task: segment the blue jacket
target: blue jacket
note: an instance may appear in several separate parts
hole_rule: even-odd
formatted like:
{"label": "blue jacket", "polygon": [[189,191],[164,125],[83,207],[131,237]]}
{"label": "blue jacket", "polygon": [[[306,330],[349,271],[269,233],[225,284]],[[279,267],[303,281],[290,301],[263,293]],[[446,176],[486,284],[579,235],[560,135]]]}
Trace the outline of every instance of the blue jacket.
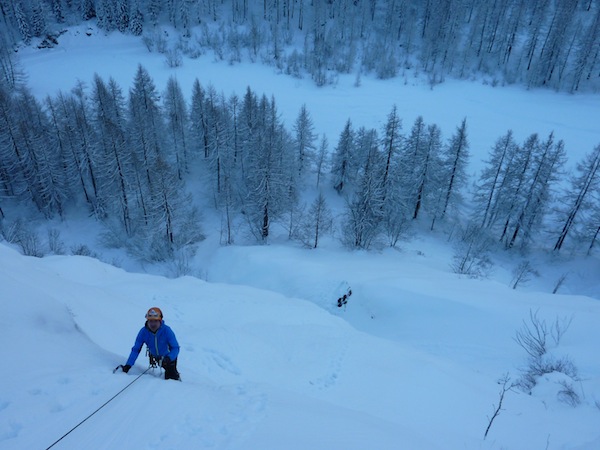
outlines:
{"label": "blue jacket", "polygon": [[147,326],[147,323],[139,332],[136,338],[134,346],[132,348],[131,353],[126,363],[128,365],[133,366],[142,348],[143,344],[146,344],[151,355],[163,358],[167,356],[174,361],[178,356],[180,347],[174,333],[170,327],[164,324],[164,321],[161,321],[161,325],[154,334]]}

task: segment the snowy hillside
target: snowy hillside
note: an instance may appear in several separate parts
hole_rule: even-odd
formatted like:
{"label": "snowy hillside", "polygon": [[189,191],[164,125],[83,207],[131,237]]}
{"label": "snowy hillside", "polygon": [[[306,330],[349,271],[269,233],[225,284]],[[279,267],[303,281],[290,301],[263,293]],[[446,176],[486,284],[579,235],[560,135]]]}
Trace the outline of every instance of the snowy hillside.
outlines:
{"label": "snowy hillside", "polygon": [[[595,449],[600,443],[597,424],[600,413],[600,365],[597,358],[599,302],[585,297],[522,293],[490,281],[461,280],[444,271],[428,268],[429,262],[415,265],[413,257],[393,251],[376,259],[367,254],[290,253],[284,248],[276,249],[278,272],[264,257],[265,248],[249,248],[236,256],[252,260],[252,271],[238,273],[237,284],[210,283],[188,277],[172,280],[149,275],[131,274],[85,257],[28,258],[1,244],[0,255],[4,334],[10,341],[9,364],[3,372],[0,405],[0,448],[46,448],[113,396],[147,367],[143,356],[129,374],[110,373],[117,364],[123,364],[148,307],[160,306],[182,345],[179,363],[183,383],[158,379],[159,373],[145,375],[60,442],[54,448],[287,449],[367,449],[530,448]],[[506,373],[516,382],[527,360],[525,351],[514,340],[516,331],[528,321],[532,309],[550,326],[556,319],[573,318],[557,348],[549,339],[549,355],[568,356],[578,370],[576,379],[555,371],[539,378],[530,396],[515,387],[505,394],[502,410],[483,441],[483,436],[499,399],[498,379]],[[210,273],[213,279],[228,279],[231,272],[225,263],[232,256],[225,254]],[[570,406],[560,394],[569,382],[580,403]],[[349,284],[353,290],[345,308],[337,308],[336,299]],[[255,288],[251,284],[268,286],[271,290]],[[295,290],[295,296],[279,292]]]}
{"label": "snowy hillside", "polygon": [[[186,269],[196,277],[167,278],[132,272],[169,272],[168,267],[144,266],[121,251],[100,246],[98,222],[72,211],[64,221],[52,221],[67,248],[84,244],[130,273],[92,258],[74,256],[24,257],[5,242],[0,242],[0,301],[7,352],[0,382],[0,449],[47,448],[139,376],[148,367],[143,354],[129,374],[111,372],[126,359],[149,306],[160,306],[182,345],[179,363],[183,383],[161,380],[159,371],[144,375],[52,448],[61,449],[104,449],[127,448],[263,450],[534,449],[597,450],[600,446],[600,361],[597,356],[600,342],[599,261],[595,258],[531,256],[541,276],[510,290],[512,262],[503,253],[491,278],[476,280],[459,277],[450,268],[452,250],[443,235],[419,235],[395,249],[367,252],[345,250],[334,235],[313,251],[289,243],[283,232],[267,246],[219,246],[219,221],[210,212],[204,216],[207,237]],[[149,53],[139,38],[105,33],[87,25],[68,29],[54,49],[20,48],[19,53],[32,93],[40,99],[73,89],[78,79],[88,85],[96,72],[128,89],[139,63],[145,66],[161,92],[170,76],[175,75],[187,95],[195,78],[227,95],[242,94],[247,87],[275,98],[286,125],[290,127],[303,104],[307,104],[317,131],[334,144],[348,117],[358,126],[381,128],[392,105],[396,103],[406,131],[417,116],[439,125],[447,136],[466,117],[471,145],[470,172],[476,175],[495,140],[511,128],[519,141],[535,132],[563,139],[571,168],[600,141],[598,96],[561,94],[448,80],[432,89],[417,77],[383,81],[364,77],[356,88],[354,75],[340,76],[336,85],[316,88],[311,80],[286,77],[258,64],[216,62],[208,53],[171,70],[161,54]],[[526,346],[518,345],[518,337],[535,337],[540,330],[544,350],[537,358],[529,359]],[[561,275],[570,274],[558,295],[549,294]],[[344,199],[329,191],[332,206],[339,213]],[[337,300],[351,289],[346,306],[338,308]]]}

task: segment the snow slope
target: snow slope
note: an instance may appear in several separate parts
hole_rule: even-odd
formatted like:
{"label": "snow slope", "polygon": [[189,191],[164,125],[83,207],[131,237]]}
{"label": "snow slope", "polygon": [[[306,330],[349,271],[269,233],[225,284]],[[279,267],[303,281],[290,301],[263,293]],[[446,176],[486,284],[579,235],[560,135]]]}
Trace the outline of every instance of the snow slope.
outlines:
{"label": "snow slope", "polygon": [[[338,449],[547,448],[592,449],[599,445],[600,363],[597,358],[599,302],[583,297],[522,293],[490,281],[463,280],[423,264],[416,268],[412,257],[393,251],[377,260],[368,254],[350,254],[340,268],[336,252],[320,254],[315,265],[313,252],[275,248],[278,270],[265,258],[266,247],[227,248],[215,261],[236,261],[228,251],[237,250],[237,257],[252,261],[253,272],[215,263],[212,277],[225,280],[236,270],[236,283],[207,282],[191,277],[176,279],[129,273],[89,258],[68,256],[39,259],[24,257],[0,243],[0,280],[5,337],[12,347],[1,377],[0,412],[0,449],[46,448],[122,389],[147,367],[143,355],[128,375],[110,371],[124,362],[148,306],[162,307],[166,321],[176,332],[182,348],[179,360],[183,383],[161,380],[158,372],[145,375],[57,444],[55,448]],[[583,402],[575,408],[558,400],[560,373],[548,374],[529,396],[517,390],[509,392],[485,442],[482,438],[498,398],[497,380],[507,371],[515,379],[526,354],[512,339],[530,308],[538,309],[545,319],[573,315],[573,321],[556,352],[568,354],[580,370],[576,389]],[[347,280],[357,280],[348,303],[342,310],[334,306],[338,289]],[[282,294],[283,286],[297,286],[310,285],[323,296],[310,299],[311,289],[295,289],[297,296]],[[324,271],[322,267],[339,267],[338,273]],[[250,286],[270,284],[270,289]]]}

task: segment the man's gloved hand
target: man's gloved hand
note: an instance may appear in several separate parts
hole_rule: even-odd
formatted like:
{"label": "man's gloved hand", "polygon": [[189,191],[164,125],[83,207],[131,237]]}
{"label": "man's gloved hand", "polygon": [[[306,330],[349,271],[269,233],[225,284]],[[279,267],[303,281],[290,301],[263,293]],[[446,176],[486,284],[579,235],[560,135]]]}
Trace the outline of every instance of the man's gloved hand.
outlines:
{"label": "man's gloved hand", "polygon": [[165,356],[162,360],[162,367],[165,368],[171,364],[171,359],[167,356]]}
{"label": "man's gloved hand", "polygon": [[122,367],[122,371],[126,373],[130,370],[131,366],[132,365],[125,365],[123,366]]}

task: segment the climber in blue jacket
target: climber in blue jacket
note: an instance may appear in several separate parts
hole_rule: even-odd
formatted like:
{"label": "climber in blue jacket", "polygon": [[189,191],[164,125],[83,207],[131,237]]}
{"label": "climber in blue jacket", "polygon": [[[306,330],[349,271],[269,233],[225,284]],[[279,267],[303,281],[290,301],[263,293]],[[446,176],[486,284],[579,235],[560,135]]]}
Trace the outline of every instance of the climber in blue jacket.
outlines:
{"label": "climber in blue jacket", "polygon": [[135,362],[144,344],[146,344],[149,352],[150,364],[153,365],[157,364],[163,367],[165,371],[165,380],[172,379],[179,380],[180,376],[177,370],[177,359],[180,348],[175,335],[171,328],[164,323],[162,311],[157,307],[151,307],[145,316],[146,322],[143,328],[139,331],[129,357],[126,363],[122,368],[123,372],[127,373]]}

